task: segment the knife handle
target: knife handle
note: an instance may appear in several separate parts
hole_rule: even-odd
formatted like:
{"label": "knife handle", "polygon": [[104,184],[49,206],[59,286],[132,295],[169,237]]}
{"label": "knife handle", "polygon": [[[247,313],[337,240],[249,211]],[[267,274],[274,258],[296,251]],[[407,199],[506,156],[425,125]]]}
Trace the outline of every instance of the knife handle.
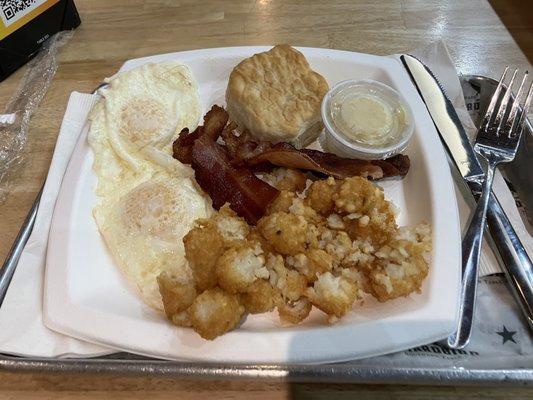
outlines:
{"label": "knife handle", "polygon": [[533,264],[515,231],[494,194],[491,192],[487,214],[487,224],[495,245],[502,259],[505,272],[513,293],[525,316],[531,330],[533,330]]}

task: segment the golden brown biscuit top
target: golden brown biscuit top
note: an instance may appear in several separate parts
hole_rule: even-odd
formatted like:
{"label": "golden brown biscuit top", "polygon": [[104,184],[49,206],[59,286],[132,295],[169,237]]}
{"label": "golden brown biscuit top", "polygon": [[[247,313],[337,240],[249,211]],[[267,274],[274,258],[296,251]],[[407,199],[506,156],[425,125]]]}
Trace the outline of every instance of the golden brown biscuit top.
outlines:
{"label": "golden brown biscuit top", "polygon": [[231,73],[226,94],[230,115],[260,138],[272,140],[273,136],[279,135],[278,139],[289,140],[297,136],[314,123],[320,120],[320,108],[322,99],[328,90],[328,85],[324,77],[312,70],[303,54],[288,45],[277,45],[267,52],[256,54],[240,62]]}

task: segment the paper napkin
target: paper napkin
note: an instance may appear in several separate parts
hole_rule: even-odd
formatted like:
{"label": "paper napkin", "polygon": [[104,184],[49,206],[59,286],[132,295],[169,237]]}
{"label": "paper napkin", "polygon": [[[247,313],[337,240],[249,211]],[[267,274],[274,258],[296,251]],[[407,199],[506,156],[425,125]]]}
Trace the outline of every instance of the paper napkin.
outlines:
{"label": "paper napkin", "polygon": [[61,126],[33,230],[22,254],[8,291],[0,310],[0,353],[22,356],[43,357],[89,357],[112,353],[112,350],[85,342],[51,331],[43,325],[42,311],[43,299],[43,288],[47,242],[54,207],[69,160],[85,123],[89,112],[97,99],[97,95],[93,95],[73,92],[70,97]]}

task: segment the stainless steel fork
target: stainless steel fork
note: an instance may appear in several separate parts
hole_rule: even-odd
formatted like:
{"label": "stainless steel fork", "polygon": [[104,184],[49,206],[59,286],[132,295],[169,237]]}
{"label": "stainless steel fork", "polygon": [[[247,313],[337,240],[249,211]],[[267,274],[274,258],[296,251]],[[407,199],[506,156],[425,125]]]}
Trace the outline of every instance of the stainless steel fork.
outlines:
{"label": "stainless steel fork", "polygon": [[482,188],[482,193],[467,231],[462,242],[463,277],[457,331],[448,337],[448,346],[457,349],[465,347],[469,342],[472,330],[478,270],[483,233],[486,222],[486,213],[492,186],[495,168],[499,163],[512,161],[516,153],[526,117],[533,95],[533,83],[529,89],[523,106],[520,110],[520,99],[523,95],[528,75],[526,70],[515,98],[511,99],[512,88],[518,69],[515,70],[506,90],[504,87],[504,82],[509,68],[506,67],[490,103],[483,121],[478,132],[474,150],[488,161],[488,166]]}

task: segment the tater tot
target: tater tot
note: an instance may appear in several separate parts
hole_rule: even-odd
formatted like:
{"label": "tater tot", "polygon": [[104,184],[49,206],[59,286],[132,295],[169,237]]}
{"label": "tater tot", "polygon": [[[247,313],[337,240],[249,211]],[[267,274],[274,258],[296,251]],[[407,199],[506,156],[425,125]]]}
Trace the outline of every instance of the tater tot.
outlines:
{"label": "tater tot", "polygon": [[383,247],[376,253],[377,259],[377,266],[368,272],[372,295],[382,302],[400,297],[406,296],[413,292],[419,292],[423,281],[428,273],[428,263],[425,259],[426,247],[424,243],[415,243],[408,241],[401,240]]}
{"label": "tater tot", "polygon": [[304,297],[303,297],[295,301],[283,301],[283,300],[278,303],[278,313],[281,320],[287,322],[294,324],[297,324],[303,321],[309,314],[312,308],[312,304]]}
{"label": "tater tot", "polygon": [[347,232],[352,240],[363,239],[367,239],[376,245],[382,245],[392,238],[396,232],[397,228],[394,211],[391,204],[384,197],[383,191],[366,179],[358,177],[353,177],[344,180],[334,196],[336,211],[345,216],[343,219]]}
{"label": "tater tot", "polygon": [[358,293],[358,289],[357,285],[341,276],[336,277],[328,271],[320,276],[314,283],[313,287],[307,288],[307,296],[311,303],[327,314],[340,318],[350,310],[354,302],[357,298]]}
{"label": "tater tot", "polygon": [[342,231],[322,230],[321,235],[320,246],[329,254],[330,254],[337,263],[341,263],[344,259],[350,252],[352,249],[352,242],[350,238],[346,232]]}
{"label": "tater tot", "polygon": [[395,234],[397,230],[397,227],[393,213],[388,211],[380,212],[376,211],[372,211],[369,215],[365,215],[357,219],[346,221],[346,231],[352,240],[367,240],[375,246],[379,246],[384,244],[390,240]]}
{"label": "tater tot", "polygon": [[320,215],[311,207],[306,204],[303,199],[298,198],[294,198],[293,202],[289,208],[289,212],[295,215],[302,216],[308,223],[313,224],[318,224],[325,223],[325,219]]}
{"label": "tater tot", "polygon": [[197,332],[205,339],[211,340],[235,328],[241,319],[244,313],[244,307],[240,304],[237,296],[226,292],[217,287],[205,291],[196,298],[189,311],[190,315],[190,320],[193,328]]}
{"label": "tater tot", "polygon": [[246,288],[247,292],[240,294],[240,301],[248,313],[253,314],[257,314],[272,311],[275,307],[279,294],[277,290],[273,288],[269,281],[264,279],[258,279]]}
{"label": "tater tot", "polygon": [[157,278],[159,289],[161,295],[165,313],[170,320],[173,316],[187,310],[191,305],[196,297],[197,293],[194,280],[181,277],[177,277],[172,275],[167,272],[162,272]]}
{"label": "tater tot", "polygon": [[189,309],[175,314],[170,318],[169,318],[172,323],[177,326],[184,327],[191,327],[192,325],[191,321],[190,320]]}
{"label": "tater tot", "polygon": [[334,261],[332,256],[325,251],[320,249],[310,249],[308,252],[299,254],[293,257],[287,257],[288,264],[294,268],[307,279],[308,284],[314,282],[321,273],[332,270]]}
{"label": "tater tot", "polygon": [[215,222],[216,226],[222,237],[226,246],[230,246],[246,238],[249,233],[250,228],[244,219],[238,216],[229,206],[230,205],[226,203],[213,218]]}
{"label": "tater tot", "polygon": [[185,250],[185,255],[193,272],[197,288],[201,291],[213,287],[217,284],[217,279],[215,273],[215,266],[218,259],[223,252],[225,247],[223,238],[212,220],[204,220],[200,223],[204,225],[192,229],[183,239]]}
{"label": "tater tot", "polygon": [[294,255],[305,251],[308,246],[308,224],[305,218],[284,212],[277,212],[260,219],[257,225],[258,229],[261,233],[271,244],[276,251],[284,255]]}
{"label": "tater tot", "polygon": [[249,242],[259,243],[261,247],[265,253],[270,253],[275,251],[269,241],[265,238],[262,235],[257,228],[258,227],[253,227],[250,232],[246,240]]}
{"label": "tater tot", "polygon": [[216,263],[215,271],[218,282],[221,288],[231,293],[244,293],[250,285],[258,279],[268,279],[270,273],[265,266],[265,259],[262,249],[258,243],[252,243],[250,244],[244,244],[227,249],[218,259]]}
{"label": "tater tot", "polygon": [[307,282],[304,276],[299,274],[296,270],[289,269],[285,266],[284,259],[279,255],[269,254],[267,262],[267,267],[270,272],[270,283],[279,290],[282,297],[290,301],[294,301],[300,298],[304,293],[307,286]]}
{"label": "tater tot", "polygon": [[266,215],[268,215],[277,212],[289,212],[289,209],[293,203],[294,199],[296,198],[296,194],[290,191],[282,190],[269,206]]}
{"label": "tater tot", "polygon": [[376,205],[380,206],[384,200],[384,196],[382,190],[366,179],[359,177],[350,177],[342,181],[336,192],[333,196],[336,211],[343,215],[355,213],[365,214],[373,209]]}
{"label": "tater tot", "polygon": [[330,177],[328,179],[316,181],[311,184],[307,192],[306,203],[317,212],[325,216],[329,215],[334,209],[334,201],[333,196],[336,192],[338,184],[335,179]]}

